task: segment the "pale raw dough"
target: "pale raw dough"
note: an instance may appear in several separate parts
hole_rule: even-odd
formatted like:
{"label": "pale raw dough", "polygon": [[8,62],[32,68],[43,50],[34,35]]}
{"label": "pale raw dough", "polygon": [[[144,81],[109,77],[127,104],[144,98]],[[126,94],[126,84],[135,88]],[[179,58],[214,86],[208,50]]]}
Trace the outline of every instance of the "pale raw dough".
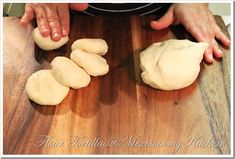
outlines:
{"label": "pale raw dough", "polygon": [[36,103],[42,105],[56,105],[62,102],[62,101],[67,95],[69,91],[69,87],[67,87],[59,83],[54,77],[51,70],[41,70],[32,74],[28,79],[26,83],[26,91],[28,95],[29,98]]}
{"label": "pale raw dough", "polygon": [[85,38],[83,39],[79,39],[74,42],[71,47],[72,51],[76,50],[74,49],[79,49],[84,51],[97,54],[101,55],[105,55],[106,54],[108,50],[108,46],[105,40],[98,38],[96,39],[95,37],[94,39],[90,38]]}
{"label": "pale raw dough", "polygon": [[203,57],[203,53],[208,46],[208,44],[203,42],[198,43],[192,42],[188,40],[177,40],[173,39],[169,40],[163,42],[155,43],[150,46],[140,54],[140,66],[143,72],[142,72],[141,76],[144,82],[155,88],[163,90],[171,90],[180,89],[192,84],[198,75],[200,70],[200,63]]}
{"label": "pale raw dough", "polygon": [[60,56],[57,57],[52,60],[51,64],[52,68],[52,72],[55,78],[62,84],[69,87],[76,89],[87,86],[90,82],[90,76],[81,68],[71,60],[68,58]]}
{"label": "pale raw dough", "polygon": [[75,49],[70,55],[70,58],[81,67],[89,74],[93,76],[98,76],[106,74],[109,70],[109,66],[104,58],[99,55],[93,53],[85,52],[79,49]]}
{"label": "pale raw dough", "polygon": [[33,38],[35,42],[41,49],[46,50],[51,50],[56,49],[62,46],[67,43],[69,39],[68,36],[62,37],[61,38],[59,41],[55,41],[51,40],[51,37],[49,36],[45,37],[44,38],[41,34],[38,29],[39,28],[35,28],[32,33],[33,37]]}

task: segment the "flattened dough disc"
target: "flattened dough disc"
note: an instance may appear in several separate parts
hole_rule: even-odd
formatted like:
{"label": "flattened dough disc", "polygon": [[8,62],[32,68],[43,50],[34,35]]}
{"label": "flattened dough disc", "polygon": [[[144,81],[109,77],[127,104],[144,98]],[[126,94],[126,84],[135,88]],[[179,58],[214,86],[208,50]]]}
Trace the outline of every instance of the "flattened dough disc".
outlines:
{"label": "flattened dough disc", "polygon": [[67,87],[59,83],[54,77],[51,70],[41,70],[32,74],[28,79],[26,83],[26,91],[28,95],[29,98],[36,103],[42,105],[56,105],[62,102],[62,101],[67,95],[69,91],[69,87]]}

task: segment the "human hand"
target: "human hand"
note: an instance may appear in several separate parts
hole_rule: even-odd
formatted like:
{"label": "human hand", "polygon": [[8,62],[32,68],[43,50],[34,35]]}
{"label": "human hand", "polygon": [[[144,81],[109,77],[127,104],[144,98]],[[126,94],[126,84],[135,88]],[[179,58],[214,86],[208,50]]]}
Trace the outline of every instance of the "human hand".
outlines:
{"label": "human hand", "polygon": [[228,46],[230,45],[230,41],[221,30],[217,24],[212,14],[208,8],[208,4],[186,4],[180,3],[178,4],[173,4],[168,10],[164,16],[157,21],[151,21],[150,25],[153,29],[158,30],[168,27],[171,25],[183,24],[187,31],[190,32],[195,39],[200,42],[207,42],[209,45],[204,54],[204,58],[208,63],[212,63],[214,61],[213,56],[213,55],[218,58],[220,58],[223,56],[223,52],[220,50],[217,42],[216,39],[222,42],[223,45]]}
{"label": "human hand", "polygon": [[[21,25],[26,25],[34,18],[36,18],[39,30],[41,34],[45,37],[51,35],[52,40],[56,41],[60,40],[61,36],[66,36],[69,34],[70,28],[69,4],[63,3],[30,3],[25,5],[25,12],[20,21]],[[76,6],[76,9],[79,11],[85,10],[89,4],[85,3],[77,3],[71,6]]]}

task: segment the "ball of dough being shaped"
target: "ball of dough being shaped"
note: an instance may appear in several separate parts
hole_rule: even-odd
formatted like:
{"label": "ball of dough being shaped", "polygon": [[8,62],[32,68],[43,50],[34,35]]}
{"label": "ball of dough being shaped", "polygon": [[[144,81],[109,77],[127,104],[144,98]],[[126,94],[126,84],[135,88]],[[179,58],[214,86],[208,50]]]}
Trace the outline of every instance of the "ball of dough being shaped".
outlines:
{"label": "ball of dough being shaped", "polygon": [[85,87],[89,84],[91,79],[89,75],[81,68],[75,63],[70,59],[65,57],[59,56],[55,58],[54,58],[52,62],[51,63],[52,68],[52,72],[57,81],[66,86],[76,89],[80,88]]}
{"label": "ball of dough being shaped", "polygon": [[108,46],[105,40],[98,38],[82,38],[84,39],[79,39],[74,42],[71,47],[72,51],[76,50],[74,49],[79,49],[84,51],[97,54],[101,55],[105,55],[106,54],[108,50]]}
{"label": "ball of dough being shaped", "polygon": [[67,87],[59,83],[54,77],[52,73],[52,70],[41,70],[32,74],[28,79],[26,83],[26,91],[29,98],[36,103],[42,105],[49,105],[54,106],[62,102],[62,101],[67,95],[69,91],[69,87]]}
{"label": "ball of dough being shaped", "polygon": [[140,54],[140,66],[143,72],[142,72],[141,76],[144,82],[155,88],[163,90],[171,90],[180,89],[190,85],[194,82],[198,75],[200,70],[200,63],[203,57],[204,51],[209,45],[203,42],[198,43],[187,40],[181,40],[171,39],[163,42],[155,43],[150,46],[142,52]]}
{"label": "ball of dough being shaped", "polygon": [[51,50],[59,48],[68,42],[69,39],[68,36],[62,37],[61,38],[59,41],[53,41],[50,36],[44,37],[40,33],[38,28],[35,28],[32,33],[33,37],[34,40],[37,45],[43,50]]}
{"label": "ball of dough being shaped", "polygon": [[87,52],[85,52],[79,49],[75,49],[70,55],[70,58],[81,67],[89,74],[93,76],[100,76],[105,74],[108,73],[109,69],[109,65],[108,65],[106,60],[102,57],[99,55]]}

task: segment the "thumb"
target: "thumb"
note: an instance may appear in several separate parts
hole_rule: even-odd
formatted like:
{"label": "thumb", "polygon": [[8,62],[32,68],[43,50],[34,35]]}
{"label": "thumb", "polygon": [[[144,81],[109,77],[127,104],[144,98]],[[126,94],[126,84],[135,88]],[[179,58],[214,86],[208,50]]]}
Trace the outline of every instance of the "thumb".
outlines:
{"label": "thumb", "polygon": [[160,30],[166,28],[172,24],[173,24],[174,20],[173,15],[173,9],[174,8],[170,7],[163,17],[162,16],[159,20],[155,21],[151,21],[150,24],[151,28],[156,30]]}

